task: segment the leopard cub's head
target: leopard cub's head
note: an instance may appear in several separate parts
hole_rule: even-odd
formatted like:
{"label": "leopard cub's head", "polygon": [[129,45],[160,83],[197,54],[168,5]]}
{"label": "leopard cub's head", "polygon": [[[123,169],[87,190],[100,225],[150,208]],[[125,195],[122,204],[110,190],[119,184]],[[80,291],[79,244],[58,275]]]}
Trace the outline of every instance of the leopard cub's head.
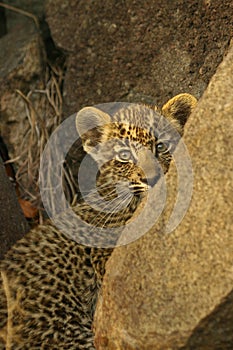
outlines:
{"label": "leopard cub's head", "polygon": [[123,198],[128,192],[133,196],[141,196],[147,192],[149,188],[155,185],[162,173],[165,173],[168,169],[172,154],[183,132],[183,128],[186,121],[196,104],[196,100],[192,95],[186,94],[181,94],[176,96],[167,102],[160,111],[150,106],[135,104],[130,104],[126,107],[119,110],[112,116],[94,107],[85,107],[76,115],[76,126],[83,143],[84,150],[96,161],[99,169],[97,179],[97,186],[101,195],[107,199],[111,199],[120,194]]}

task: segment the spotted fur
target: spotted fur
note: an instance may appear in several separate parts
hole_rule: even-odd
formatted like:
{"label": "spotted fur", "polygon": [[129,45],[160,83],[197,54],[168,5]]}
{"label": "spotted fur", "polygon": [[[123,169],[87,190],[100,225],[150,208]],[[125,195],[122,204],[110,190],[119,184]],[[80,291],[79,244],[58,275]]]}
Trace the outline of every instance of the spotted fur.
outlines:
{"label": "spotted fur", "polygon": [[[109,203],[119,209],[112,213],[106,213],[104,208],[95,208],[84,198],[73,210],[81,220],[78,228],[66,213],[59,219],[65,230],[70,231],[70,237],[61,232],[52,221],[33,229],[14,245],[1,263],[0,286],[0,349],[14,350],[65,349],[70,350],[85,349],[94,350],[92,327],[92,320],[98,293],[105,270],[105,265],[119,236],[109,236],[108,248],[93,247],[92,243],[97,239],[98,232],[87,232],[86,224],[106,229],[121,226],[132,218],[149,188],[155,185],[161,175],[161,171],[166,172],[170,162],[172,153],[177,143],[185,122],[196,103],[195,98],[187,94],[181,94],[172,99],[162,108],[162,114],[167,118],[161,117],[160,113],[150,106],[138,105],[131,105],[118,111],[111,117],[106,113],[94,107],[86,107],[77,114],[77,129],[82,138],[84,150],[96,161],[99,167],[97,182],[97,192],[91,192],[88,197],[94,202],[97,193],[106,205]],[[81,238],[83,244],[75,242]],[[126,206],[120,206],[127,199]],[[106,236],[102,240],[106,242]],[[99,240],[99,246],[103,246]]]}

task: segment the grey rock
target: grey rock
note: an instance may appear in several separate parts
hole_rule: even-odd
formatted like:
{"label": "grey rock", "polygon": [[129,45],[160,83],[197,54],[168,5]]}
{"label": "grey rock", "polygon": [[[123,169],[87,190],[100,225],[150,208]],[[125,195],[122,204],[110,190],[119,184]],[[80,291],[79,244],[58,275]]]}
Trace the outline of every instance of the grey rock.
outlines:
{"label": "grey rock", "polygon": [[76,112],[83,106],[107,102],[121,101],[153,103],[161,105],[171,97],[181,92],[189,92],[198,97],[202,95],[209,81],[222,59],[233,33],[232,21],[233,11],[232,1],[199,1],[193,0],[186,2],[182,0],[168,1],[144,1],[143,5],[136,0],[118,1],[110,0],[106,2],[99,0],[88,1],[82,0],[56,0],[56,7],[53,0],[47,0],[46,9],[46,18],[56,45],[67,53],[67,68],[65,76],[64,87],[65,112],[67,116]]}

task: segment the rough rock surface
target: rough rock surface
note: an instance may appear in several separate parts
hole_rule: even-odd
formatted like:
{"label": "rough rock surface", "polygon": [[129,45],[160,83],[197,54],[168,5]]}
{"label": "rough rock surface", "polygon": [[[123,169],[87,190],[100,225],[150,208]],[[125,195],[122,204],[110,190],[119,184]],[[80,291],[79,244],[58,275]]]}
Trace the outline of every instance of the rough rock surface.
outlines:
{"label": "rough rock surface", "polygon": [[192,93],[197,97],[201,96],[222,58],[233,32],[233,4],[231,0],[221,1],[204,0],[200,1],[195,0],[155,1],[146,0],[142,3],[135,0],[120,1],[110,0],[104,2],[100,0],[89,1],[83,0],[56,0],[56,7],[53,0],[47,0],[47,20],[55,43],[67,53],[67,68],[64,85],[64,93],[67,116],[78,111],[82,106],[115,101],[122,101],[154,103],[161,105],[168,99],[176,94],[184,91]]}
{"label": "rough rock surface", "polygon": [[151,230],[139,240],[127,246],[116,248],[107,265],[107,271],[104,282],[102,296],[99,301],[95,318],[95,343],[98,350],[106,349],[175,350],[215,350],[220,349],[229,350],[233,348],[233,240],[232,230],[233,226],[232,206],[233,190],[232,184],[233,144],[232,136],[233,132],[232,116],[233,112],[233,46],[221,64],[187,124],[184,139],[190,153],[195,177],[191,204],[187,213],[180,225],[170,234],[164,233],[166,223],[169,218],[177,196],[176,190],[177,184],[175,165],[171,167],[166,179],[168,192],[166,209],[161,218]]}

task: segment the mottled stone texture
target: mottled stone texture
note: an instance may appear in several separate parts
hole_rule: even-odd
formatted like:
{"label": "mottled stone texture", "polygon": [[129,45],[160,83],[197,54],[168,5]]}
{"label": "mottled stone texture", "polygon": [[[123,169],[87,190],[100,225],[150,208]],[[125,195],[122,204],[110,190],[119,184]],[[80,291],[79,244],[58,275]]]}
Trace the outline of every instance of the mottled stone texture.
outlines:
{"label": "mottled stone texture", "polygon": [[222,62],[186,126],[184,139],[190,153],[195,177],[191,204],[185,217],[179,226],[170,234],[164,233],[166,223],[170,215],[177,196],[176,190],[177,182],[175,167],[173,164],[166,178],[168,191],[166,208],[164,214],[151,230],[139,240],[127,246],[116,248],[107,265],[107,271],[103,286],[102,296],[99,301],[95,318],[95,341],[97,349],[152,350],[192,350],[229,350],[233,348],[233,224],[232,207],[233,189],[232,183],[233,145],[232,135],[233,131],[233,46]]}
{"label": "mottled stone texture", "polygon": [[181,92],[190,92],[197,97],[201,96],[221,60],[233,34],[233,2],[229,0],[200,0],[167,0],[163,1],[153,0],[138,1],[134,0],[119,1],[115,0],[104,1],[100,0],[87,1],[82,0],[47,0],[47,19],[55,44],[67,53],[67,67],[64,84],[64,96],[67,116],[76,112],[83,106],[107,102],[122,101],[154,103],[161,105],[171,97]]}

